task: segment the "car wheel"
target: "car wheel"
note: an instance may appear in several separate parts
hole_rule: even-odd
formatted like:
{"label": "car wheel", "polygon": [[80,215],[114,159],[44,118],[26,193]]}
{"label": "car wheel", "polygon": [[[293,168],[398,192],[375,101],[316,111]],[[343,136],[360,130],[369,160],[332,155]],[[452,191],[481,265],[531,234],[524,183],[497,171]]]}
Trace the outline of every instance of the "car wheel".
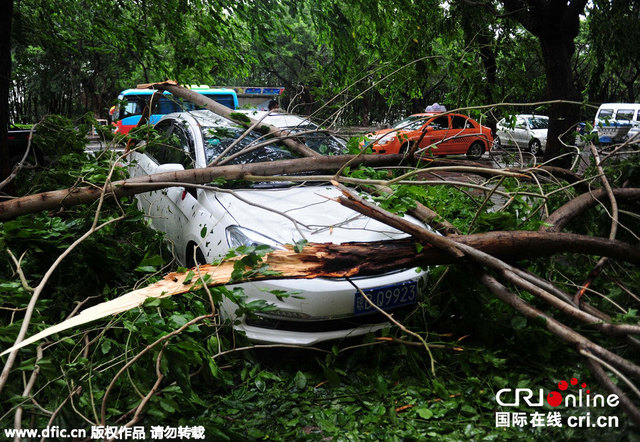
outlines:
{"label": "car wheel", "polygon": [[538,155],[542,153],[541,144],[539,140],[535,139],[534,139],[530,141],[529,146],[529,151],[534,155]]}
{"label": "car wheel", "polygon": [[[200,248],[198,247],[192,242],[187,246],[186,257],[185,255],[186,261],[186,266],[189,268],[195,267],[197,263],[197,265],[202,265],[207,263],[204,255]],[[194,258],[194,249],[195,251],[195,261]]]}
{"label": "car wheel", "polygon": [[481,158],[485,151],[485,147],[483,143],[479,141],[475,141],[477,142],[472,143],[467,152],[467,157],[470,159],[475,160]]}

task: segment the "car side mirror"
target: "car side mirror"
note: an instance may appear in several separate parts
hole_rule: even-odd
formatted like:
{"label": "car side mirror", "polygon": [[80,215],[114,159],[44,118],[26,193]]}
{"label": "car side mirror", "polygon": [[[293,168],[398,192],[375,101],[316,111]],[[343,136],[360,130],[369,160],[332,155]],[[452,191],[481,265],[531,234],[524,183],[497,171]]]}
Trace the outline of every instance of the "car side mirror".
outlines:
{"label": "car side mirror", "polygon": [[156,168],[156,173],[175,172],[186,170],[182,164],[176,163],[168,163],[166,164],[159,165],[157,169]]}

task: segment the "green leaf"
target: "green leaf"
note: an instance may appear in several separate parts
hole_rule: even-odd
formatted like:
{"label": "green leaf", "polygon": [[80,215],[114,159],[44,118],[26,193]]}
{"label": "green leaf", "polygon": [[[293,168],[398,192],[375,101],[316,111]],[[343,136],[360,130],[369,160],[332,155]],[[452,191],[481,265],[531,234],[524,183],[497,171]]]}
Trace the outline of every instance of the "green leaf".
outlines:
{"label": "green leaf", "polygon": [[297,371],[294,378],[294,382],[297,388],[301,390],[305,388],[307,384],[307,379],[305,375],[301,371]]}
{"label": "green leaf", "polygon": [[422,418],[425,419],[429,419],[433,416],[433,412],[428,408],[421,407],[416,409],[416,413]]}
{"label": "green leaf", "polygon": [[262,378],[257,378],[254,382],[254,383],[256,387],[259,391],[264,392],[266,388],[266,384]]}
{"label": "green leaf", "polygon": [[323,371],[325,376],[329,383],[332,387],[339,387],[340,385],[340,378],[336,371],[332,369],[328,368],[324,368]]}
{"label": "green leaf", "polygon": [[191,283],[193,278],[195,275],[195,273],[194,272],[190,270],[187,274],[183,282],[184,285],[190,284]]}
{"label": "green leaf", "polygon": [[111,340],[107,339],[105,339],[101,344],[101,350],[103,354],[107,354],[110,350],[112,346],[112,344]]}
{"label": "green leaf", "polygon": [[519,316],[514,316],[511,320],[511,326],[516,330],[521,330],[525,328],[527,324],[527,320],[525,317]]}
{"label": "green leaf", "polygon": [[438,380],[433,378],[432,383],[433,387],[437,395],[442,399],[446,399],[450,396],[447,390],[443,384]]}
{"label": "green leaf", "polygon": [[308,243],[308,241],[304,239],[297,241],[294,245],[294,251],[299,254]]}

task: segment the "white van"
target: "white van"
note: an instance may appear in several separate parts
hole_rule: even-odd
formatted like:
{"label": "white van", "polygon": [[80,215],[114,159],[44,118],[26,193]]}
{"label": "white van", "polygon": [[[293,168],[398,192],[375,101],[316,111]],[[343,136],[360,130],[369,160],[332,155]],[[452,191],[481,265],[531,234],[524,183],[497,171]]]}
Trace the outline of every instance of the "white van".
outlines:
{"label": "white van", "polygon": [[638,141],[640,129],[640,103],[603,103],[599,108],[594,121],[594,128],[597,132],[601,143],[621,142],[632,136]]}

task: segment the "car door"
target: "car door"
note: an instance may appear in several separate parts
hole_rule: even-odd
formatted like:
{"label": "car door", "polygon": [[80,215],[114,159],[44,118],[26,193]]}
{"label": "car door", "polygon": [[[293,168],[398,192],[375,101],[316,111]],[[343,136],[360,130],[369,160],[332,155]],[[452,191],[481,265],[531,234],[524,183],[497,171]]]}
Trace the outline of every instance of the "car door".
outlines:
{"label": "car door", "polygon": [[450,119],[449,115],[445,115],[436,117],[428,121],[423,128],[424,135],[419,143],[419,148],[427,148],[426,153],[434,155],[444,155],[449,153],[452,149],[452,144],[448,138],[450,130]]}
{"label": "car door", "polygon": [[[186,229],[192,216],[198,205],[196,200],[197,192],[193,189],[187,189],[175,186],[143,194],[139,199],[141,204],[155,228],[166,233],[166,239],[181,251],[187,246],[184,242]],[[177,171],[185,169],[194,169],[196,162],[194,135],[189,128],[183,121],[176,119],[168,119],[159,123],[156,128],[162,135],[160,141],[151,143],[146,147],[145,155],[157,164],[155,168],[151,173]]]}
{"label": "car door", "polygon": [[449,136],[451,140],[451,145],[452,153],[459,154],[465,154],[475,139],[477,139],[481,129],[475,127],[475,126],[470,119],[463,115],[451,115],[451,132]]}
{"label": "car door", "polygon": [[528,146],[529,138],[530,138],[526,120],[522,117],[517,117],[515,125],[513,132],[513,139],[519,149],[526,149]]}
{"label": "car door", "polygon": [[[164,138],[169,137],[171,126],[171,121],[165,121],[156,126],[156,129],[161,135],[160,139],[147,143],[143,149],[137,149],[132,152],[130,156],[131,161],[129,167],[131,176],[136,177],[154,174],[163,171],[161,165],[167,162],[164,152],[166,148]],[[138,194],[137,197],[138,205],[140,209],[148,218],[154,228],[161,231],[165,231],[166,220],[161,208],[166,205],[166,192],[164,189]]]}

